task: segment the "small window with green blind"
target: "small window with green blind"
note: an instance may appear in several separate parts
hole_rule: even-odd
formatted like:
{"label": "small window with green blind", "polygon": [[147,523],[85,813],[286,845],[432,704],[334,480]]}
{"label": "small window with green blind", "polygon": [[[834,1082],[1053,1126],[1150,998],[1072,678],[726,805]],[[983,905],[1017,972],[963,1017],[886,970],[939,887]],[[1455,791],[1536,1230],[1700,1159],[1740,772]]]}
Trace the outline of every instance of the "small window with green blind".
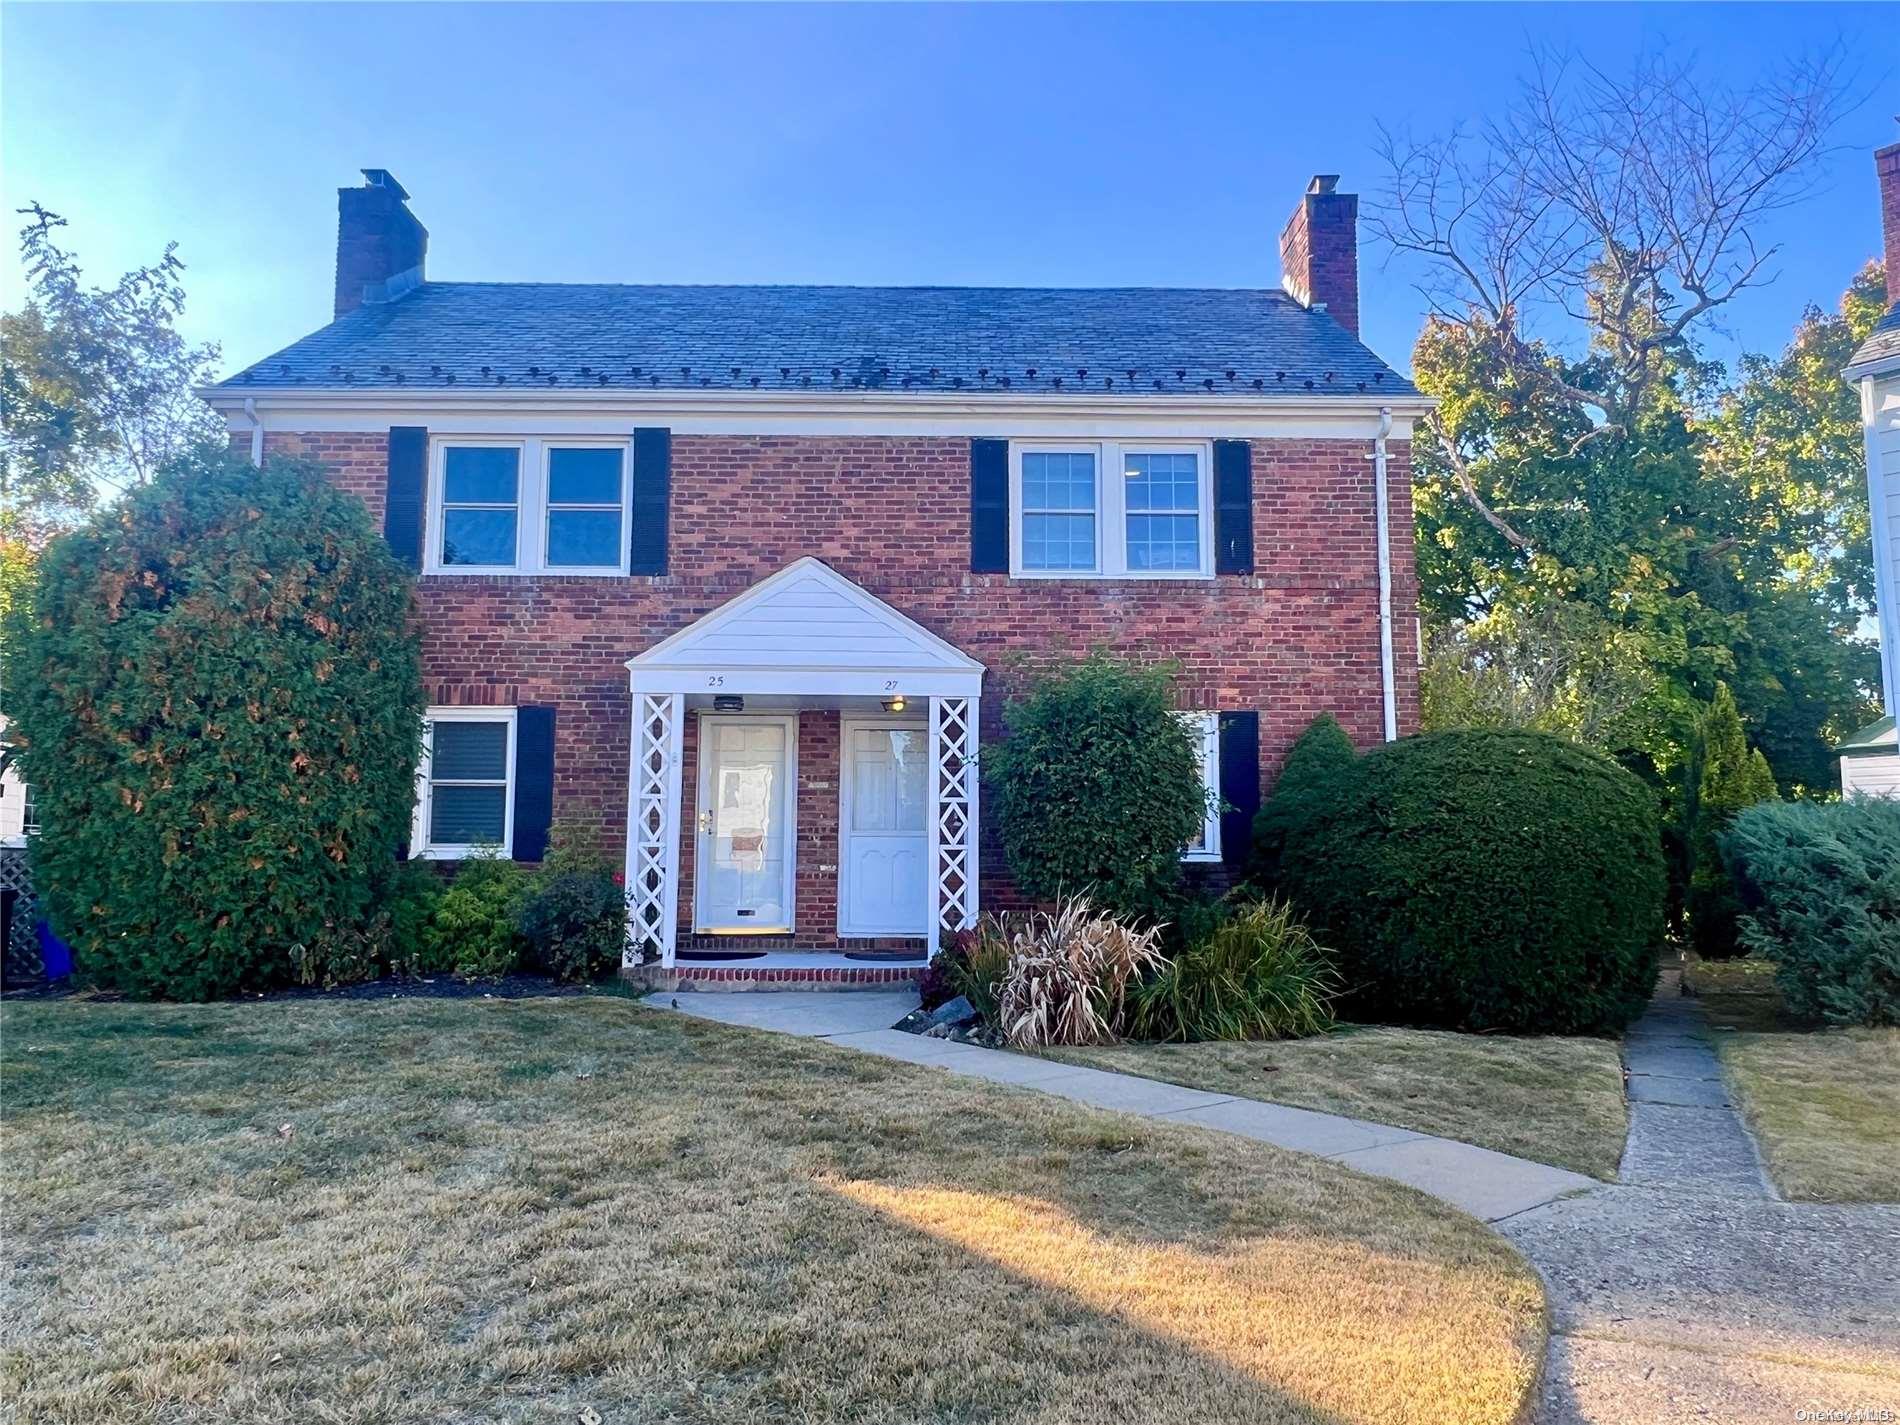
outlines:
{"label": "small window with green blind", "polygon": [[436,708],[428,713],[414,843],[419,855],[449,860],[485,848],[511,855],[515,715],[513,709],[468,709]]}

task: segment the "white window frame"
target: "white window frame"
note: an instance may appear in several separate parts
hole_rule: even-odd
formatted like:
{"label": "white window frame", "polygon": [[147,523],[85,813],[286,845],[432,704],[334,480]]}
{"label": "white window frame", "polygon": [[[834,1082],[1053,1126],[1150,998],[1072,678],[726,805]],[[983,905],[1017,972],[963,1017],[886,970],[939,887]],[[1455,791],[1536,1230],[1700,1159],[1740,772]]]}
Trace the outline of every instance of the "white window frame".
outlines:
{"label": "white window frame", "polygon": [[[541,575],[623,577],[629,574],[633,471],[632,437],[495,435],[431,435],[430,445],[424,573],[439,576]],[[458,448],[513,448],[519,453],[515,561],[506,565],[446,564],[442,557],[447,450]],[[547,558],[549,483],[553,449],[613,449],[621,452],[621,486],[619,559],[612,565],[550,565]],[[608,505],[564,506],[560,508],[612,508]]]}
{"label": "white window frame", "polygon": [[1205,803],[1204,820],[1200,845],[1183,848],[1181,860],[1192,863],[1217,862],[1222,860],[1221,846],[1219,712],[1184,712],[1179,715],[1195,742]]}
{"label": "white window frame", "polygon": [[[631,440],[577,438],[537,439],[540,501],[538,520],[541,570],[548,573],[587,575],[624,575],[629,571],[632,470]],[[619,558],[614,565],[593,566],[550,563],[548,547],[551,530],[551,515],[555,509],[602,511],[617,508],[610,504],[562,502],[558,506],[551,498],[552,455],[555,451],[569,449],[605,449],[620,453]]]}
{"label": "white window frame", "polygon": [[[1009,485],[1010,515],[1010,573],[1013,578],[1048,579],[1212,580],[1214,576],[1212,441],[1128,438],[1095,440],[1012,440],[1010,446]],[[1023,567],[1023,456],[1028,453],[1090,454],[1096,460],[1096,564],[1089,570],[1040,570]],[[1199,566],[1190,570],[1131,570],[1127,564],[1126,457],[1133,455],[1195,453],[1199,469],[1197,522],[1199,549]]]}
{"label": "white window frame", "polygon": [[[488,850],[504,858],[512,857],[513,817],[516,786],[517,710],[513,707],[444,706],[428,708],[425,716],[422,753],[417,769],[417,788],[410,843],[412,859],[459,860]],[[430,776],[435,724],[449,721],[472,722],[505,722],[507,728],[504,791],[504,835],[500,844],[435,844],[428,841],[431,790],[435,782]],[[493,785],[492,779],[475,782],[455,781],[454,785]]]}

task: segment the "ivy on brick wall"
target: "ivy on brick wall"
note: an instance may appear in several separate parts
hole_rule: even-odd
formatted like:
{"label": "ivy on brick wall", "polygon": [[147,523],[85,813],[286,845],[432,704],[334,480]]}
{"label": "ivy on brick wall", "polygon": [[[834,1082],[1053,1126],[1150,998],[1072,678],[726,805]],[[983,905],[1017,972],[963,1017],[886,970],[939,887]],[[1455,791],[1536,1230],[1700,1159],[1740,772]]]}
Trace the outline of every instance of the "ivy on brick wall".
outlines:
{"label": "ivy on brick wall", "polygon": [[32,595],[15,613],[5,639],[5,706],[41,811],[34,870],[55,928],[72,943],[80,968],[106,985],[144,996],[199,999],[277,984],[328,954],[371,960],[388,921],[378,908],[409,828],[424,702],[409,577],[391,556],[360,502],[330,486],[316,463],[277,457],[258,470],[230,454],[207,451],[183,459],[46,550]]}

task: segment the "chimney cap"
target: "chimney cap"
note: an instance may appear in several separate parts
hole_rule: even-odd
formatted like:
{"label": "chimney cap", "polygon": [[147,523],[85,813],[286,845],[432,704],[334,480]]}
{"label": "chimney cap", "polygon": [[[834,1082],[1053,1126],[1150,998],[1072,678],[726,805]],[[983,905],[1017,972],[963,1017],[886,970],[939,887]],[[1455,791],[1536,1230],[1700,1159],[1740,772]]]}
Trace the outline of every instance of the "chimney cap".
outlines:
{"label": "chimney cap", "polygon": [[407,192],[388,170],[379,168],[365,168],[361,170],[366,181],[365,186],[372,187],[391,189],[400,200],[407,202],[410,196]]}
{"label": "chimney cap", "polygon": [[1322,195],[1331,194],[1335,192],[1340,176],[1336,174],[1320,174],[1312,177],[1306,193],[1313,195]]}

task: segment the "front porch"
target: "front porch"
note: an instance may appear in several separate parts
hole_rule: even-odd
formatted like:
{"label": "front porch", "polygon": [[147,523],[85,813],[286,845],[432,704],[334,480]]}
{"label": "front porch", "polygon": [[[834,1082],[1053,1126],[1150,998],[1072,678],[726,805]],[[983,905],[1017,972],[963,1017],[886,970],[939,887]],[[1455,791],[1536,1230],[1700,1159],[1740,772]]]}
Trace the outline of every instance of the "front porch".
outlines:
{"label": "front porch", "polygon": [[978,911],[976,742],[983,666],[817,560],[804,558],[628,662],[633,708],[626,877],[632,911],[625,971],[660,988],[892,987],[912,980],[945,935],[974,923]]}

